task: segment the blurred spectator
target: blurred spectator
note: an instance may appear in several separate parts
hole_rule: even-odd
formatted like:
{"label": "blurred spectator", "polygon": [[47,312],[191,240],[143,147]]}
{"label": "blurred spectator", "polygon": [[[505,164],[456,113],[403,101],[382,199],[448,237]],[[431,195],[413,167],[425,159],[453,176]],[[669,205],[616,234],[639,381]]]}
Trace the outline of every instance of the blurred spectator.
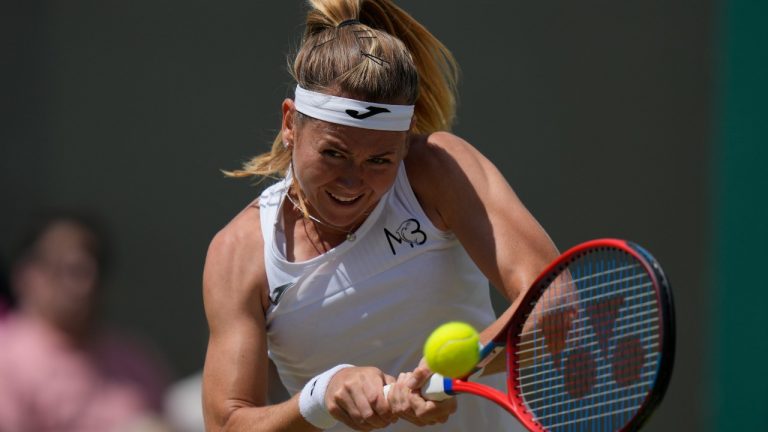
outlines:
{"label": "blurred spectator", "polygon": [[148,419],[159,417],[166,380],[164,371],[147,352],[123,338],[104,331],[97,324],[97,312],[106,262],[106,242],[97,225],[82,216],[58,214],[46,217],[33,227],[25,238],[11,266],[11,289],[19,304],[7,318],[0,338],[0,432],[44,432],[49,431],[106,432],[120,430],[162,430],[158,424]]}

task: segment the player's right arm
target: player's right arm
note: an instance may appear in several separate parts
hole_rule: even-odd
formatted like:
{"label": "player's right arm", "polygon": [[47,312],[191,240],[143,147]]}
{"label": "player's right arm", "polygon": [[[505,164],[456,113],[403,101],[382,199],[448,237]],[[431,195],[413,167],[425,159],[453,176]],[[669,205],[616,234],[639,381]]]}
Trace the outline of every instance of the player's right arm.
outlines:
{"label": "player's right arm", "polygon": [[[203,376],[203,405],[206,429],[210,432],[229,431],[315,431],[319,430],[306,421],[299,411],[299,393],[281,404],[267,405],[268,379],[268,366],[265,315],[268,305],[268,285],[264,267],[263,252],[258,206],[254,204],[245,209],[226,227],[214,237],[208,251],[203,278],[204,304],[210,332]],[[334,417],[356,430],[371,430],[384,427],[396,420],[381,393],[382,382],[388,378],[380,370],[370,367],[355,367],[339,371],[330,382],[325,402]]]}
{"label": "player's right arm", "polygon": [[210,332],[203,376],[203,402],[206,430],[210,432],[255,430],[316,431],[299,413],[297,396],[277,405],[267,405],[268,378],[265,312],[266,278],[263,265],[263,251],[260,230],[258,205],[251,205],[215,236],[210,245],[206,259],[203,281],[204,304]]}

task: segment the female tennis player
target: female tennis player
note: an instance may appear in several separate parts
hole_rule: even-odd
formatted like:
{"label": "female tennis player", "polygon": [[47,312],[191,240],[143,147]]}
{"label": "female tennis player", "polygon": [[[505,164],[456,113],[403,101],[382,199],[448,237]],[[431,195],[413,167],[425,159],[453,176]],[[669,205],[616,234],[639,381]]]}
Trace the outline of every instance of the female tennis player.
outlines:
{"label": "female tennis player", "polygon": [[[255,157],[233,176],[267,176],[279,178],[211,240],[204,273],[204,301],[210,332],[203,383],[206,426],[211,431],[259,431],[372,430],[410,430],[434,424],[440,431],[511,430],[517,426],[511,416],[481,398],[457,398],[441,402],[425,401],[417,391],[431,374],[421,360],[423,341],[434,328],[448,320],[462,320],[482,329],[486,338],[497,330],[488,290],[488,280],[509,300],[516,298],[557,254],[556,248],[493,164],[467,142],[448,132],[454,117],[457,67],[449,51],[419,23],[389,0],[312,0],[302,43],[293,64],[294,97],[282,103],[282,126],[270,152]],[[293,397],[282,403],[267,406],[268,357],[276,364],[281,380]],[[484,383],[503,387],[503,375],[480,377]],[[394,384],[386,399],[381,392],[384,384]],[[414,371],[394,377],[402,370]]]}

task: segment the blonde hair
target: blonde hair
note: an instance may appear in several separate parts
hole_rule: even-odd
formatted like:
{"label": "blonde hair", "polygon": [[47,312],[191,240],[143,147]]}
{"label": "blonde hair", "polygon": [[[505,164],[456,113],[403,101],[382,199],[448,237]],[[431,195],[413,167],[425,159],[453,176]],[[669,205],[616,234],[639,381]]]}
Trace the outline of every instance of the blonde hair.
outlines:
{"label": "blonde hair", "polygon": [[[293,62],[291,73],[298,84],[307,89],[329,93],[343,94],[362,100],[382,103],[415,104],[412,132],[423,134],[450,129],[455,116],[458,66],[451,52],[421,24],[390,0],[309,0],[310,9],[301,46]],[[291,152],[285,145],[279,132],[269,152],[254,157],[239,170],[225,172],[227,176],[237,177],[286,175],[291,159]]]}

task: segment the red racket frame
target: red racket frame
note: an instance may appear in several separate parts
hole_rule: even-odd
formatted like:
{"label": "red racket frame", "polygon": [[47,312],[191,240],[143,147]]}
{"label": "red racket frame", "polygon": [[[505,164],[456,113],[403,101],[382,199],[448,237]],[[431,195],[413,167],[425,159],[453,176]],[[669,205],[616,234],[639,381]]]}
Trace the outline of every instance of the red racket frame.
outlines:
{"label": "red racket frame", "polygon": [[519,341],[519,334],[528,315],[535,306],[533,302],[565,268],[568,263],[592,250],[609,248],[623,251],[631,255],[641,263],[651,278],[661,310],[662,329],[659,345],[662,354],[660,368],[652,391],[647,395],[637,413],[620,431],[629,431],[638,429],[662,398],[668,384],[673,364],[675,338],[672,297],[667,279],[660,266],[650,254],[637,245],[620,239],[606,238],[586,242],[569,249],[548,266],[537,278],[521,300],[519,308],[493,340],[496,345],[506,345],[507,393],[485,385],[458,379],[451,380],[451,392],[473,394],[491,400],[512,414],[530,430],[546,432],[546,429],[529,414],[517,389],[517,370],[513,367],[518,358],[514,349]]}

